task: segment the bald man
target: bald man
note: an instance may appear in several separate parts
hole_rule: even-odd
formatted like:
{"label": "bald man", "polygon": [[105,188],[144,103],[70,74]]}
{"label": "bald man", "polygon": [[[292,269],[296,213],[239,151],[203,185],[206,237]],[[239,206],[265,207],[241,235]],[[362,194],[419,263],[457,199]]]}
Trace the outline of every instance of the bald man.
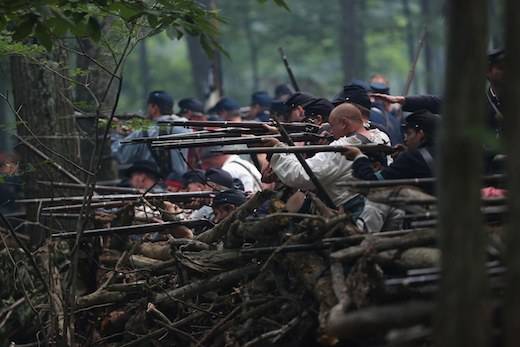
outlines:
{"label": "bald man", "polygon": [[[329,152],[321,152],[306,160],[309,166],[337,207],[349,212],[353,215],[353,221],[363,228],[368,228],[370,232],[376,232],[382,229],[388,216],[389,210],[378,204],[368,203],[364,197],[348,189],[344,184],[354,180],[352,166],[353,162],[345,158],[341,153]],[[334,108],[329,117],[330,131],[336,140],[332,142],[330,146],[357,145],[371,143],[379,143],[373,134],[365,128],[362,116],[358,108],[351,104],[344,103]],[[290,187],[309,190],[315,189],[313,184],[294,154],[283,153],[273,155],[270,162],[272,169],[282,183]],[[278,147],[287,146],[275,139],[265,140],[265,145]]]}

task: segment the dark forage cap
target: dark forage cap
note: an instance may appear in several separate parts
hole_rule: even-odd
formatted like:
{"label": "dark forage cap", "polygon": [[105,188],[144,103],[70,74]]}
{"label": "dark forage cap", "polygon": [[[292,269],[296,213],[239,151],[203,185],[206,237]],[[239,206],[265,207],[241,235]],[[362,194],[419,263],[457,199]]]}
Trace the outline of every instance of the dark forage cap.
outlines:
{"label": "dark forage cap", "polygon": [[502,62],[505,56],[505,49],[494,49],[488,52],[488,64],[490,65],[494,65],[499,63]]}
{"label": "dark forage cap", "polygon": [[332,101],[335,107],[343,103],[350,103],[355,104],[369,110],[371,109],[372,105],[366,89],[358,85],[351,84],[343,87],[342,91],[336,95]]}
{"label": "dark forage cap", "polygon": [[368,91],[370,87],[368,82],[364,81],[365,80],[356,79],[352,79],[350,83],[350,85],[352,85],[359,86]]}
{"label": "dark forage cap", "polygon": [[195,98],[186,98],[182,99],[178,102],[178,106],[180,110],[180,114],[186,111],[191,111],[194,113],[204,113],[204,107],[202,103],[202,102]]}
{"label": "dark forage cap", "polygon": [[262,107],[269,108],[271,105],[272,101],[272,97],[265,91],[258,91],[254,93],[253,93],[251,97],[251,105],[255,105],[257,104],[261,106]]}
{"label": "dark forage cap", "polygon": [[149,94],[147,102],[149,104],[153,104],[157,105],[162,109],[173,109],[174,101],[171,95],[164,91],[157,90],[159,91],[154,91]]}
{"label": "dark forage cap", "polygon": [[312,101],[304,106],[303,107],[305,113],[305,117],[312,117],[320,115],[324,118],[324,121],[326,121],[334,107],[334,106],[329,100],[322,98],[317,98]]}
{"label": "dark forage cap", "polygon": [[298,106],[302,106],[303,107],[308,103],[314,100],[315,98],[313,95],[301,92],[297,92],[293,94],[286,100],[285,104],[288,108],[290,111]]}
{"label": "dark forage cap", "polygon": [[200,183],[204,184],[206,183],[206,179],[205,172],[202,170],[197,169],[195,170],[188,171],[182,175],[182,179],[181,180],[184,187],[191,183]]}
{"label": "dark forage cap", "polygon": [[244,192],[236,189],[229,189],[221,192],[216,195],[213,201],[213,206],[216,207],[220,205],[227,204],[231,204],[236,206],[240,206],[247,200],[246,196]]}
{"label": "dark forage cap", "polygon": [[434,136],[440,124],[441,117],[426,110],[421,110],[413,113],[406,117],[405,120],[404,127],[408,128],[417,129],[423,130],[427,135]]}
{"label": "dark forage cap", "polygon": [[207,182],[211,182],[228,188],[233,188],[233,178],[230,173],[224,170],[217,168],[211,168],[206,171],[206,178]]}
{"label": "dark forage cap", "polygon": [[223,97],[223,98],[219,100],[215,106],[211,109],[216,113],[226,111],[228,112],[237,111],[240,109],[240,105],[234,99],[227,97]]}
{"label": "dark forage cap", "polygon": [[390,91],[390,89],[386,84],[380,83],[371,83],[370,86],[370,91],[376,93],[382,94],[386,94],[388,95]]}
{"label": "dark forage cap", "polygon": [[123,169],[123,173],[126,177],[130,177],[134,173],[139,172],[143,172],[148,174],[158,179],[162,178],[159,168],[155,162],[150,160],[138,160],[134,162],[128,167],[124,171]]}
{"label": "dark forage cap", "polygon": [[275,87],[274,94],[275,99],[280,99],[282,96],[287,95],[291,95],[293,94],[293,90],[286,84],[280,84]]}

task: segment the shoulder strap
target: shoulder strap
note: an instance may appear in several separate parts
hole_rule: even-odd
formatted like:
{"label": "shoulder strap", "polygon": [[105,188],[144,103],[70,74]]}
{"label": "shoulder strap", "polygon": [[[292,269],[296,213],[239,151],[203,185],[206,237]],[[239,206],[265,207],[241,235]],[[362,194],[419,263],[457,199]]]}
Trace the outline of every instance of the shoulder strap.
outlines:
{"label": "shoulder strap", "polygon": [[[151,142],[148,142],[147,145],[149,151],[153,159],[158,166],[161,174],[165,177],[172,171],[171,158],[171,150],[159,150],[155,149],[151,146]],[[169,134],[163,127],[159,126],[159,130],[158,134],[159,136]],[[146,128],[143,132],[144,137],[149,137],[148,130]]]}
{"label": "shoulder strap", "polygon": [[253,178],[259,187],[260,189],[262,186],[261,181],[258,179],[248,167],[239,161],[232,160],[231,162],[239,165],[245,169]]}
{"label": "shoulder strap", "polygon": [[435,169],[434,160],[429,151],[426,147],[422,147],[418,149],[418,151],[422,157],[433,174],[435,172],[434,169]]}
{"label": "shoulder strap", "polygon": [[371,141],[365,136],[361,134],[357,133],[355,135],[357,139],[361,141],[361,144],[368,144],[373,142]]}

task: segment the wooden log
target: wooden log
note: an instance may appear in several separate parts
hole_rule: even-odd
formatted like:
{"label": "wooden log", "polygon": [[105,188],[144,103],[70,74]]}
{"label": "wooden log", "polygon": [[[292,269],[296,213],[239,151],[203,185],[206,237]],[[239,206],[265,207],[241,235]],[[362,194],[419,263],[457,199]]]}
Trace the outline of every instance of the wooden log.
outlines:
{"label": "wooden log", "polygon": [[232,223],[236,220],[242,220],[249,215],[264,202],[269,199],[274,195],[274,192],[269,190],[259,192],[245,203],[237,209],[230,215],[214,227],[213,228],[202,233],[197,236],[195,240],[207,243],[212,243],[222,239],[227,233]]}
{"label": "wooden log", "polygon": [[166,303],[174,300],[169,298],[175,298],[198,294],[206,291],[225,288],[235,284],[243,279],[247,279],[255,275],[259,272],[260,268],[256,263],[230,271],[202,280],[196,281],[182,287],[167,291],[163,293],[159,293],[154,296],[154,303]]}
{"label": "wooden log", "polygon": [[426,230],[420,230],[402,237],[388,238],[379,238],[375,236],[372,240],[366,241],[360,245],[343,249],[332,253],[330,257],[336,261],[352,261],[370,251],[374,251],[378,252],[393,249],[400,249],[423,246],[428,246],[434,243],[436,238],[436,232],[433,230],[424,229]]}
{"label": "wooden log", "polygon": [[402,304],[370,307],[347,313],[342,305],[337,305],[331,310],[326,331],[331,335],[343,339],[366,336],[372,336],[375,334],[383,334],[388,330],[392,328],[406,327],[420,323],[428,322],[431,318],[433,310],[433,304],[429,302],[409,302]]}

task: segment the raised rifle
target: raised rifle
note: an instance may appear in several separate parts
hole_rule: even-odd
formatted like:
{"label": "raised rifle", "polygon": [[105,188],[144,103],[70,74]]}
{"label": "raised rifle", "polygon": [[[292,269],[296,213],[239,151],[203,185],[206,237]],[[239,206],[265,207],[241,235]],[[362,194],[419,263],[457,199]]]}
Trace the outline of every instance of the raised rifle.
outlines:
{"label": "raised rifle", "polygon": [[[206,219],[200,219],[196,220],[174,221],[159,223],[154,223],[146,224],[115,227],[87,230],[83,231],[82,237],[92,237],[110,235],[122,235],[143,234],[155,232],[169,232],[172,227],[184,226],[189,228],[212,227],[214,224],[210,221]],[[68,232],[54,233],[50,235],[54,239],[68,239],[75,238],[77,233],[73,230]]]}
{"label": "raised rifle", "polygon": [[287,72],[292,85],[295,91],[300,91],[300,89],[297,83],[294,75],[284,51],[282,47],[279,47],[279,51],[283,62]]}
{"label": "raised rifle", "polygon": [[[202,147],[245,144],[249,145],[254,144],[261,144],[266,139],[275,138],[283,141],[285,139],[280,135],[264,135],[262,136],[250,136],[226,138],[205,139],[181,141],[161,141],[153,142],[151,146],[155,148],[172,149],[176,149]],[[298,142],[307,142],[323,140],[330,140],[329,137],[311,133],[292,133],[290,136],[291,140]]]}
{"label": "raised rifle", "polygon": [[[202,128],[206,127],[215,128],[238,128],[255,129],[261,132],[267,132],[268,130],[265,126],[277,126],[276,123],[270,122],[248,122],[226,121],[159,121],[158,124],[168,124],[172,126],[187,127],[195,127]],[[291,123],[281,123],[288,132],[316,132],[320,130],[321,126],[310,123],[304,123],[295,122]]]}
{"label": "raised rifle", "polygon": [[[213,150],[214,153],[233,154],[250,154],[265,153],[269,154],[284,153],[292,153],[296,154],[326,152],[345,152],[349,150],[344,146],[318,145],[310,145],[306,146],[301,146],[297,147],[293,146],[285,147],[252,147],[245,149],[231,149]],[[367,144],[363,145],[348,145],[351,147],[356,147],[366,154],[377,154],[381,153],[388,154],[394,153],[396,150],[389,146],[378,144]]]}
{"label": "raised rifle", "polygon": [[[316,190],[317,196],[330,208],[336,208],[335,204],[328,194],[319,180],[310,167],[301,153],[294,153],[297,159],[313,184]],[[289,134],[284,124],[281,123],[277,115],[273,113],[272,117],[281,135],[286,143],[293,148],[296,148],[294,143]]]}

